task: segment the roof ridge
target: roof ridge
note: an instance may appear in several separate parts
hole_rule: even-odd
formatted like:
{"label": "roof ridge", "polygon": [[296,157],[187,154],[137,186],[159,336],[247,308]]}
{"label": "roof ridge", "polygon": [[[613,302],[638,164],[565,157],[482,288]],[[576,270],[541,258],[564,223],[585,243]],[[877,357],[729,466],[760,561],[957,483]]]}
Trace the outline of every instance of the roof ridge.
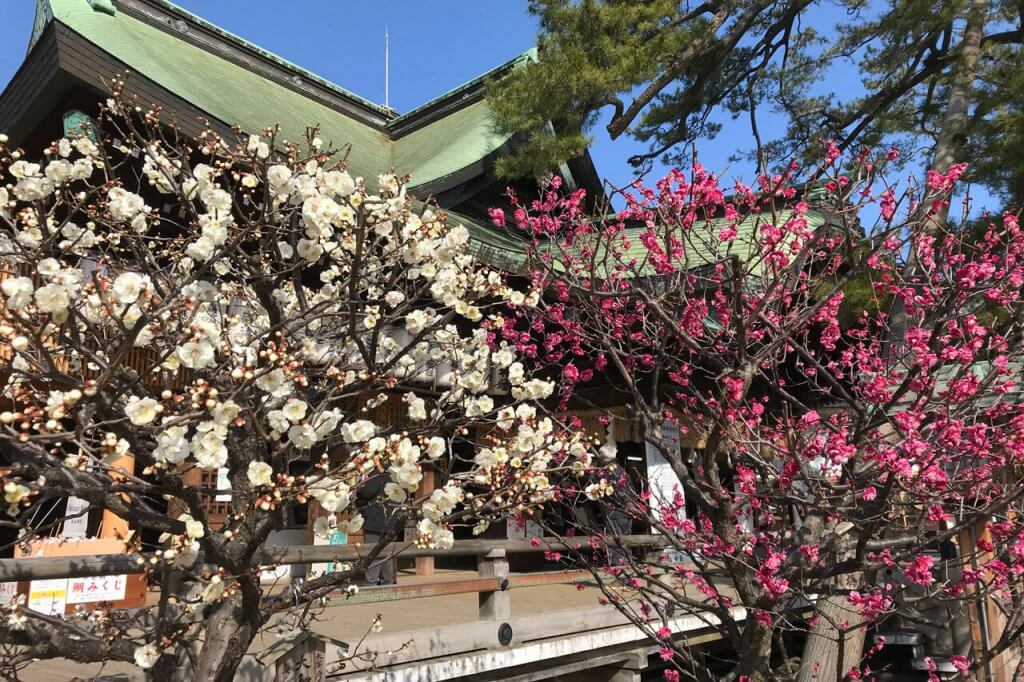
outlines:
{"label": "roof ridge", "polygon": [[390,120],[387,125],[389,126],[402,124],[426,110],[435,107],[442,102],[452,98],[474,88],[490,78],[504,71],[513,69],[530,61],[536,61],[538,57],[538,48],[535,46],[467,81]]}
{"label": "roof ridge", "polygon": [[[277,64],[336,93],[352,100],[390,119],[396,116],[394,110],[374,102],[307,69],[209,21],[169,0],[145,0],[185,19],[237,45]],[[50,0],[39,0],[44,3]]]}

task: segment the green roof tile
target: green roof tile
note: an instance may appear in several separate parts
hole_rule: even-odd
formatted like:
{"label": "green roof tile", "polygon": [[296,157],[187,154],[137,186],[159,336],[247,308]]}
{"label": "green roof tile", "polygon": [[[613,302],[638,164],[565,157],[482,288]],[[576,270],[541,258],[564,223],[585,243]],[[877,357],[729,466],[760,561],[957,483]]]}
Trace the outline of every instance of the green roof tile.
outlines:
{"label": "green roof tile", "polygon": [[[730,244],[719,239],[718,232],[728,224],[724,219],[715,219],[696,226],[689,233],[691,238],[686,247],[685,267],[691,269],[709,265],[720,261],[731,254],[744,260],[750,257],[758,230],[765,225],[786,223],[792,216],[794,211],[785,209],[775,212],[774,218],[770,213],[751,214],[737,224],[737,237]],[[509,230],[500,230],[452,212],[452,217],[466,226],[470,233],[475,254],[484,261],[496,267],[501,267],[511,272],[521,272],[526,264],[527,242]],[[623,251],[615,263],[605,262],[598,266],[598,271],[635,260],[638,272],[643,276],[656,274],[648,258],[648,251],[639,238],[647,227],[628,227],[625,234],[630,247]],[[808,211],[805,215],[810,229],[815,230],[826,225],[826,216],[816,211]],[[602,257],[599,253],[596,261],[601,262]]]}

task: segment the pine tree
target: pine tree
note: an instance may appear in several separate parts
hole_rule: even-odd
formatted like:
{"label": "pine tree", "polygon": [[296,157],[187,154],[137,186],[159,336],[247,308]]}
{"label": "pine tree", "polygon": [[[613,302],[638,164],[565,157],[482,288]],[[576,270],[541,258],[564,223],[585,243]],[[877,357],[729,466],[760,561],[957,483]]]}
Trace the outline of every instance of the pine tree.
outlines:
{"label": "pine tree", "polygon": [[[525,138],[516,154],[498,164],[504,176],[539,175],[586,148],[607,114],[606,132],[613,140],[626,133],[649,145],[649,150],[629,159],[637,167],[660,158],[670,163],[689,163],[690,144],[717,134],[721,116],[747,116],[752,110],[782,112],[789,124],[783,138],[756,142],[762,153],[781,164],[791,158],[816,158],[822,138],[834,139],[842,151],[865,145],[901,144],[905,160],[930,164],[954,149],[972,159],[971,179],[1002,195],[1010,205],[1024,198],[1024,132],[1024,76],[1021,68],[1024,4],[1011,0],[987,2],[970,73],[957,75],[966,44],[962,38],[971,4],[968,0],[842,0],[837,4],[813,0],[683,3],[673,0],[530,0],[530,11],[540,20],[539,59],[491,86],[489,97],[500,128]],[[943,124],[948,101],[970,89],[969,105],[957,115],[956,131]],[[845,75],[852,67],[860,76],[859,84]],[[836,5],[845,12],[843,22],[835,23]],[[755,153],[752,142],[739,152]]]}

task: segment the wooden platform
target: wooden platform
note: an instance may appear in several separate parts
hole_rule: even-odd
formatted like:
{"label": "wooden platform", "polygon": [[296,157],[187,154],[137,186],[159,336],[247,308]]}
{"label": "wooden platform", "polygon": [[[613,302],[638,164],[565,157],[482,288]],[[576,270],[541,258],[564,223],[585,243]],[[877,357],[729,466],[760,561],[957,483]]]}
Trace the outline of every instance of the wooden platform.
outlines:
{"label": "wooden platform", "polygon": [[[383,634],[477,621],[479,614],[478,598],[474,592],[392,601],[345,604],[337,604],[327,608],[313,626],[314,631],[335,639],[349,641],[365,634],[378,613],[382,615]],[[595,588],[579,590],[574,585],[543,585],[528,587],[512,587],[512,612],[514,616],[534,615],[545,612],[598,606],[599,590]],[[26,682],[54,682],[60,680],[90,679],[98,675],[132,674],[138,671],[132,665],[120,663],[100,664],[83,664],[63,659],[34,662],[21,677]],[[417,576],[410,571],[400,572],[398,580],[400,585],[417,585],[440,581],[457,583],[478,578],[476,571],[448,571],[439,568],[433,576]],[[259,651],[273,643],[278,637],[276,620],[255,640],[253,649]],[[149,592],[149,600],[156,602],[156,592]],[[365,588],[366,593],[381,588]],[[139,676],[125,679],[143,679]]]}

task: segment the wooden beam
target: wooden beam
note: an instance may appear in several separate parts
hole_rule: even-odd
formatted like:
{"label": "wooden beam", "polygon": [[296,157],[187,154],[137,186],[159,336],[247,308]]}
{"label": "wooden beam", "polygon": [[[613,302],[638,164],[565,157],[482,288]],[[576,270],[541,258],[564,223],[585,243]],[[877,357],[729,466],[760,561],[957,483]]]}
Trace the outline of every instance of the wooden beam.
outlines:
{"label": "wooden beam", "polygon": [[[0,582],[69,577],[86,577],[143,573],[149,568],[161,564],[151,564],[141,556],[121,555],[100,555],[85,557],[69,557],[0,559]],[[543,540],[535,547],[529,540],[457,540],[451,549],[421,548],[409,543],[390,543],[389,553],[393,556],[415,557],[430,556],[466,556],[483,555],[494,549],[504,549],[508,554],[541,552],[546,549],[563,550],[587,547],[590,538],[581,536],[573,540],[570,544],[552,539]],[[368,554],[373,545],[303,545],[287,547],[266,547],[260,563],[267,566],[275,565],[332,562],[350,562]],[[666,543],[664,536],[632,535],[619,538],[621,545],[628,547],[663,547]]]}
{"label": "wooden beam", "polygon": [[337,596],[330,599],[330,606],[338,606],[450,595],[457,594],[478,593],[482,591],[507,590],[557,584],[568,584],[591,576],[589,571],[550,571],[513,575],[508,576],[506,585],[503,589],[499,578],[480,577],[420,584],[382,586],[361,589],[358,593],[352,596]]}

